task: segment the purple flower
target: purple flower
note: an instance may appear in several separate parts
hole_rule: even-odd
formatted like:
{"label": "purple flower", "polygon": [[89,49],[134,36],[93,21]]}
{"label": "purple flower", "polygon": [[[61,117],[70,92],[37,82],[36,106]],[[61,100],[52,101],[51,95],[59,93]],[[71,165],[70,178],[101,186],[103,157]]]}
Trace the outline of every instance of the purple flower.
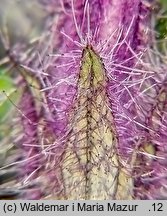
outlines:
{"label": "purple flower", "polygon": [[[49,1],[41,1],[50,12],[55,14],[49,18],[51,24],[50,39],[40,45],[40,53],[42,61],[42,70],[37,64],[35,68],[41,84],[41,88],[43,104],[40,119],[34,129],[28,123],[26,131],[32,130],[26,141],[31,138],[33,145],[40,148],[30,148],[32,152],[28,156],[41,154],[42,162],[37,160],[37,167],[27,161],[28,176],[35,172],[33,178],[41,182],[45,198],[66,199],[159,199],[166,197],[166,117],[166,76],[164,72],[163,64],[158,66],[154,64],[154,51],[150,49],[152,36],[150,21],[151,13],[151,5],[149,1],[135,0],[79,0],[65,0],[57,1],[51,0]],[[28,106],[21,109],[29,109]],[[36,130],[41,132],[36,134]]]}

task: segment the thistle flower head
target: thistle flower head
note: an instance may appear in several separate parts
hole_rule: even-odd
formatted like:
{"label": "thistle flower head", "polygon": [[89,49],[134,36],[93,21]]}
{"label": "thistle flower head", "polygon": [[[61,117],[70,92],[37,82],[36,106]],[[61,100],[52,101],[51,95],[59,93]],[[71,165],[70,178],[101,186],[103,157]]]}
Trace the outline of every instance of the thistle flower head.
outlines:
{"label": "thistle flower head", "polygon": [[[47,1],[41,1],[50,12],[56,12],[54,16],[50,16],[51,27],[49,40],[43,42],[39,45],[41,65],[34,63],[31,70],[37,76],[40,87],[42,106],[38,116],[34,104],[22,106],[21,110],[25,110],[25,114],[31,122],[25,124],[25,134],[27,134],[21,142],[23,146],[31,142],[26,148],[25,173],[26,178],[21,177],[23,184],[38,183],[41,190],[37,190],[36,194],[40,197],[62,199],[151,199],[165,196],[166,178],[165,158],[166,154],[166,90],[165,86],[166,78],[162,63],[159,67],[153,64],[155,56],[150,48],[152,36],[150,21],[150,12],[151,6],[150,1],[136,0],[87,0],[79,1],[75,0]],[[22,119],[23,126],[27,119]]]}

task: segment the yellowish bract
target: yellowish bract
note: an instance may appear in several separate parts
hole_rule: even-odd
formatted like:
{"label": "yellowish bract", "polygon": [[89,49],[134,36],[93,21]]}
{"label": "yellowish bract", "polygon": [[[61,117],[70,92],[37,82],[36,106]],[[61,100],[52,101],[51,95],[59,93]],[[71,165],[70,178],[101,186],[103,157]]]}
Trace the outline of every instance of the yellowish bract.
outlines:
{"label": "yellowish bract", "polygon": [[91,47],[86,47],[83,52],[79,79],[78,82],[78,90],[74,104],[73,111],[70,115],[71,132],[67,141],[64,155],[60,165],[61,169],[61,181],[63,182],[61,194],[56,198],[61,199],[87,199],[94,200],[117,199],[132,199],[131,188],[132,190],[132,181],[121,165],[119,159],[117,149],[118,142],[111,108],[106,90],[107,79],[105,74],[105,70],[101,60],[99,57]]}

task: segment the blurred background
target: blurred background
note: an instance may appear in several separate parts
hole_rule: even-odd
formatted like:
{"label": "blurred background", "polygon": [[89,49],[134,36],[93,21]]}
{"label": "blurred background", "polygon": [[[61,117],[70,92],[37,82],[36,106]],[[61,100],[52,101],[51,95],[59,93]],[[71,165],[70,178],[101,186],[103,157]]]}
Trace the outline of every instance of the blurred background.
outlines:
{"label": "blurred background", "polygon": [[[17,161],[18,158],[21,157],[19,150],[14,143],[19,139],[19,131],[21,130],[17,124],[18,107],[21,102],[22,95],[23,93],[22,88],[19,88],[19,84],[23,75],[20,70],[18,66],[20,61],[23,63],[27,61],[27,58],[30,53],[31,56],[31,51],[40,38],[45,25],[46,13],[44,9],[38,2],[37,0],[0,0],[0,168],[10,163]],[[18,171],[12,166],[7,169],[0,170],[0,199],[14,199],[20,193],[15,189],[11,189],[13,185],[17,185],[17,181]]]}

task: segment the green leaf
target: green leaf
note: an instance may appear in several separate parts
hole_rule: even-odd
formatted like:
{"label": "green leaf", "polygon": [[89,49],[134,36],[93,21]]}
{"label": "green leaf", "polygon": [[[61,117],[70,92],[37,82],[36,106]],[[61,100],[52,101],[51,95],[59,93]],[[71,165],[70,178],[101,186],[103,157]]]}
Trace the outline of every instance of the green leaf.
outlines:
{"label": "green leaf", "polygon": [[162,5],[162,8],[167,9],[167,0],[159,0],[161,5]]}
{"label": "green leaf", "polygon": [[155,28],[158,33],[157,38],[158,39],[162,39],[166,38],[167,34],[167,0],[161,0],[159,1],[160,3],[160,7],[162,10],[161,16],[157,16],[157,19]]}
{"label": "green leaf", "polygon": [[5,74],[6,70],[2,67],[0,67],[0,76],[4,74]]}
{"label": "green leaf", "polygon": [[13,81],[12,80],[9,76],[5,75],[0,75],[0,91],[11,91],[14,87]]}
{"label": "green leaf", "polygon": [[[17,90],[16,90],[10,93],[7,97],[7,94],[6,97],[2,102],[1,100],[0,107],[0,123],[1,123],[6,119],[9,114],[11,114],[12,110],[16,108],[15,105],[17,106],[18,102],[19,103],[22,93],[23,90],[19,89]],[[5,96],[5,93],[4,94]]]}

